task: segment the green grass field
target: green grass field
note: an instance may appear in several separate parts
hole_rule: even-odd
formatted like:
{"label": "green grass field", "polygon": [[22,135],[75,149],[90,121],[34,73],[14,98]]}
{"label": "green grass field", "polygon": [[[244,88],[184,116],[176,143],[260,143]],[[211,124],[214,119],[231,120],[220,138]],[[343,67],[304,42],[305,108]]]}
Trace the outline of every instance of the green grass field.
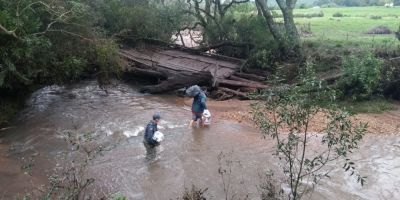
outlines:
{"label": "green grass field", "polygon": [[[310,24],[312,35],[304,36],[304,40],[327,40],[340,43],[352,43],[360,45],[365,44],[373,46],[374,45],[387,45],[397,47],[400,45],[400,41],[396,39],[394,34],[386,35],[371,35],[364,33],[373,28],[380,25],[389,27],[393,31],[397,31],[400,24],[400,7],[389,8],[381,7],[343,7],[339,8],[322,8],[296,9],[293,13],[304,13],[302,14],[311,13],[318,13],[322,11],[324,15],[323,17],[305,18],[295,18],[296,23],[300,26]],[[334,14],[339,12],[346,16],[343,17],[333,17]],[[371,19],[371,15],[383,17],[380,19]]]}

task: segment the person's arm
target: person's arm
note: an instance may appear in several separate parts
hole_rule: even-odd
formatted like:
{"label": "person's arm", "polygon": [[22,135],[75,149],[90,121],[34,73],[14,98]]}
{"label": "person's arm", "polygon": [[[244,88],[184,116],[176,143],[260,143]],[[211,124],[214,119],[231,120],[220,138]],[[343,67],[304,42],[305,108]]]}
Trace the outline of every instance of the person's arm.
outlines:
{"label": "person's arm", "polygon": [[145,134],[145,138],[147,142],[151,141],[155,131],[154,130],[153,126],[149,124],[148,124],[146,128]]}
{"label": "person's arm", "polygon": [[201,106],[205,109],[207,109],[206,100],[205,94],[201,99]]}

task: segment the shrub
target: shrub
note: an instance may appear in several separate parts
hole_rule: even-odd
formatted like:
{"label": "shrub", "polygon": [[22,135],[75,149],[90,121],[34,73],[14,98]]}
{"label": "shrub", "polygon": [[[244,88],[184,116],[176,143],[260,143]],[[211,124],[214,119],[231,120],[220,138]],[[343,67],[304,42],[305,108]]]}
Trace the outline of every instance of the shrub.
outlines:
{"label": "shrub", "polygon": [[355,100],[360,100],[367,99],[371,98],[373,94],[377,92],[378,87],[381,75],[381,71],[383,62],[370,53],[366,53],[360,57],[351,56],[345,59],[344,60],[342,66],[343,76],[339,79],[338,84],[338,89],[344,99],[345,98],[349,97]]}
{"label": "shrub", "polygon": [[118,46],[117,45],[114,41],[110,40],[103,40],[95,44],[94,51],[95,59],[94,63],[97,65],[98,69],[96,70],[98,74],[98,78],[100,86],[102,86],[107,85],[112,78],[115,78],[120,70],[120,59],[117,53]]}
{"label": "shrub", "polygon": [[302,9],[307,9],[308,7],[305,3],[301,3],[303,4],[300,4],[299,8]]}
{"label": "shrub", "polygon": [[206,200],[205,193],[206,193],[208,189],[200,189],[193,185],[192,185],[191,189],[185,188],[185,190],[183,194],[182,198],[178,198],[178,200],[182,199],[183,200]]}
{"label": "shrub", "polygon": [[[285,176],[283,179],[287,185],[290,199],[297,200],[303,197],[308,199],[312,194],[307,198],[306,193],[312,191],[319,182],[324,178],[329,178],[329,172],[333,170],[332,166],[338,168],[343,167],[334,161],[339,159],[345,162],[343,169],[348,172],[350,176],[354,175],[357,181],[363,185],[366,177],[361,176],[355,167],[355,163],[351,161],[348,157],[353,150],[357,149],[359,143],[366,131],[367,125],[362,123],[358,124],[351,121],[349,113],[339,109],[334,104],[335,95],[331,90],[315,78],[315,74],[312,65],[307,64],[306,72],[300,76],[301,81],[295,86],[284,88],[277,88],[267,91],[263,91],[259,97],[264,100],[252,105],[253,111],[253,120],[260,129],[264,137],[270,137],[275,145],[273,151],[273,155],[279,158],[279,163]],[[318,137],[311,133],[310,127],[313,119],[318,116],[324,124]],[[267,199],[275,197],[274,188],[267,183],[264,195]],[[318,144],[318,150],[312,150],[309,143]],[[321,109],[321,103],[328,102],[329,106],[325,109]]]}
{"label": "shrub", "polygon": [[376,15],[372,15],[371,14],[370,19],[379,20],[377,19],[382,19],[382,16]]}
{"label": "shrub", "polygon": [[266,70],[271,72],[275,72],[276,68],[275,64],[274,62],[278,59],[278,55],[277,54],[274,50],[270,49],[264,49],[259,49],[253,52],[255,53],[251,54],[247,62],[248,62],[247,65],[252,67],[255,68]]}
{"label": "shrub", "polygon": [[304,38],[304,36],[308,36],[312,34],[311,25],[310,23],[306,24],[302,24],[300,27],[300,33]]}
{"label": "shrub", "polygon": [[392,32],[387,26],[383,26],[382,25],[375,27],[366,32],[368,34],[391,34]]}
{"label": "shrub", "polygon": [[344,17],[344,15],[342,13],[338,12],[335,13],[331,16],[336,17]]}
{"label": "shrub", "polygon": [[384,65],[382,72],[384,78],[383,79],[380,87],[383,89],[383,94],[385,97],[392,98],[398,100],[400,100],[400,61],[392,60]]}
{"label": "shrub", "polygon": [[[324,17],[324,14],[321,10],[320,12],[312,13],[296,13],[292,16],[295,18],[311,18],[320,17]],[[279,13],[279,14],[275,12],[273,12],[273,17],[276,18],[282,18],[283,16],[283,15]]]}
{"label": "shrub", "polygon": [[[223,41],[229,41],[234,42],[239,44],[243,44],[243,46],[236,47],[228,46],[221,47],[215,50],[219,53],[228,56],[232,56],[241,58],[245,58],[254,57],[254,54],[257,54],[259,50],[264,50],[271,52],[275,52],[276,43],[272,37],[271,33],[265,28],[264,20],[260,17],[248,16],[243,16],[237,20],[232,15],[226,15],[219,25],[224,29],[218,29],[216,25],[212,24],[205,28],[204,33],[204,38],[207,44],[217,44]],[[258,65],[253,67],[262,68]]]}
{"label": "shrub", "polygon": [[400,25],[398,31],[395,32],[396,39],[397,38],[400,42]]}

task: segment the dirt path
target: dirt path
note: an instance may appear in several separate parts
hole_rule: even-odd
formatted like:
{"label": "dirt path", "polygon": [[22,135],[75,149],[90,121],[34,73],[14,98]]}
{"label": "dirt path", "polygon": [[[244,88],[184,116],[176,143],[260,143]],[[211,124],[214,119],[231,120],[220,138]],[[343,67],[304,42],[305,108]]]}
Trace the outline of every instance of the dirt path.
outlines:
{"label": "dirt path", "polygon": [[[253,125],[250,105],[253,101],[241,101],[232,99],[232,100],[223,101],[219,101],[209,100],[207,104],[213,115],[213,120],[219,121],[220,120],[233,120],[242,123]],[[392,110],[377,114],[373,113],[364,113],[355,115],[354,118],[358,121],[368,123],[368,132],[376,134],[400,134],[400,104],[395,104]],[[313,120],[312,125],[312,131],[317,132],[322,129],[324,124],[317,115]],[[188,99],[184,101],[186,105],[191,105],[191,100]]]}

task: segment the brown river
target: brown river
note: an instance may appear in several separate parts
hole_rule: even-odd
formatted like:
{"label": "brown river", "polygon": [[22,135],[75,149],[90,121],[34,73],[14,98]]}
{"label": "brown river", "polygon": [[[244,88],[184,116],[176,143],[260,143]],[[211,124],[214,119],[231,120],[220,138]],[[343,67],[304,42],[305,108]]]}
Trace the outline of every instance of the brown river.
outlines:
{"label": "brown river", "polygon": [[[89,188],[94,195],[106,192],[119,192],[130,199],[137,200],[141,199],[158,200],[175,199],[181,195],[185,187],[191,188],[192,183],[200,188],[208,188],[206,193],[209,199],[225,199],[221,177],[218,173],[219,164],[218,156],[222,151],[234,162],[231,175],[231,190],[238,198],[248,195],[250,199],[261,199],[257,187],[260,183],[259,175],[269,169],[279,170],[278,162],[272,155],[273,143],[268,139],[263,139],[256,129],[247,125],[227,120],[215,120],[209,128],[187,129],[188,122],[191,117],[190,109],[182,98],[171,95],[148,95],[139,93],[136,87],[122,83],[108,90],[108,94],[98,88],[95,81],[87,81],[71,86],[49,86],[36,91],[29,100],[27,109],[20,113],[13,126],[0,132],[0,199],[14,199],[25,194],[30,194],[34,197],[40,186],[48,184],[47,176],[51,174],[54,167],[65,163],[60,157],[61,152],[66,151],[67,147],[60,133],[74,128],[80,133],[103,135],[108,144],[117,143],[114,148],[95,159],[88,169],[88,176],[95,178],[95,186]],[[351,156],[363,174],[368,176],[366,184],[362,187],[355,182],[354,178],[343,172],[342,165],[332,171],[330,180],[323,180],[316,188],[310,199],[400,199],[400,137],[393,135],[367,135],[358,150]],[[143,144],[143,130],[154,112],[160,112],[163,118],[160,128],[166,138],[158,149],[156,158],[150,162],[146,158],[146,149]]]}

